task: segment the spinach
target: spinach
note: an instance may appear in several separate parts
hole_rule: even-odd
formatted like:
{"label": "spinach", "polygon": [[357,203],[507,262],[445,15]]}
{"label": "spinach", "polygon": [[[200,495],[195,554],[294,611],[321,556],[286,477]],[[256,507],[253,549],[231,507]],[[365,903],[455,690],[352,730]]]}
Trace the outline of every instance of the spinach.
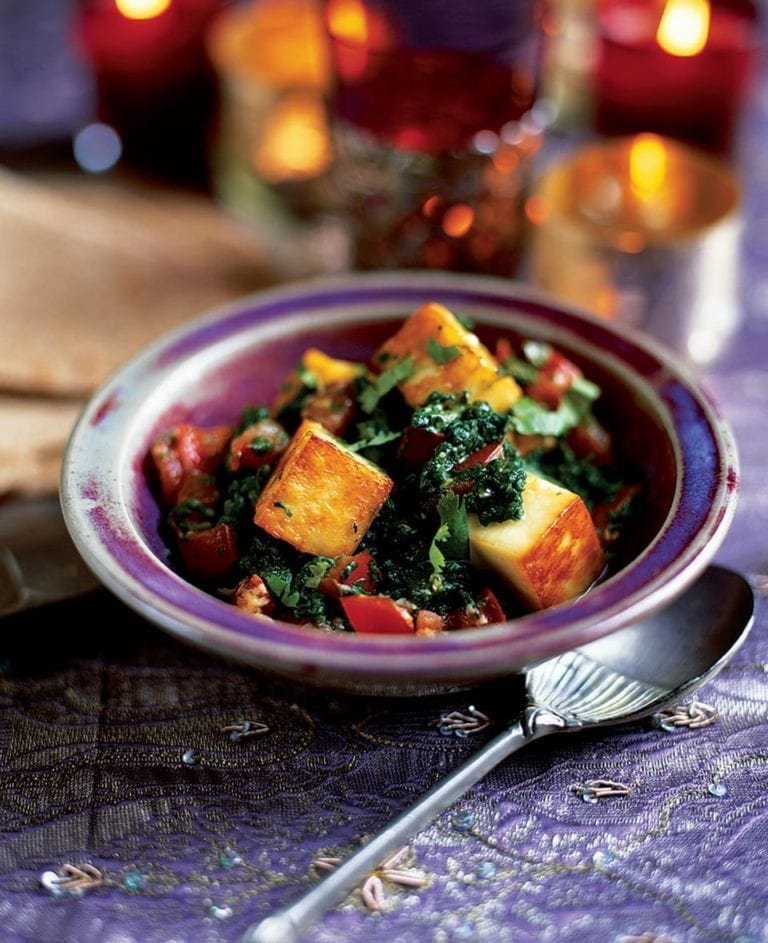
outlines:
{"label": "spinach", "polygon": [[559,443],[555,448],[547,450],[538,450],[530,452],[525,458],[525,465],[538,475],[557,483],[581,496],[589,509],[604,502],[613,500],[624,482],[622,476],[613,468],[602,468],[595,465],[590,459],[577,457],[567,443]]}
{"label": "spinach", "polygon": [[473,453],[487,444],[501,441],[506,436],[507,418],[497,413],[484,401],[465,405],[457,415],[457,419],[445,425],[443,432],[444,438],[424,465],[421,472],[420,486],[422,496],[425,500],[434,502],[438,500],[441,493],[449,487],[454,473],[454,468]]}
{"label": "spinach", "polygon": [[443,433],[449,424],[459,417],[468,405],[468,397],[466,393],[458,394],[445,394],[437,392],[432,392],[425,402],[413,412],[410,421],[412,427],[439,434]]}
{"label": "spinach", "polygon": [[273,466],[266,465],[245,476],[231,478],[228,484],[223,503],[223,509],[218,523],[227,523],[236,528],[249,528],[252,522],[254,505],[264,486]]}
{"label": "spinach", "polygon": [[454,473],[454,482],[459,483],[467,483],[471,486],[465,497],[467,510],[475,512],[481,525],[510,520],[519,520],[523,515],[523,501],[522,496],[527,477],[526,469],[519,454],[508,442],[503,442],[502,456],[490,462],[475,465]]}
{"label": "spinach", "polygon": [[257,531],[252,538],[247,554],[242,557],[237,565],[241,578],[255,572],[262,578],[280,606],[302,621],[308,621],[320,626],[330,626],[334,618],[334,609],[332,601],[318,590],[319,582],[333,561],[324,557],[317,557],[299,552],[287,544],[261,531]]}

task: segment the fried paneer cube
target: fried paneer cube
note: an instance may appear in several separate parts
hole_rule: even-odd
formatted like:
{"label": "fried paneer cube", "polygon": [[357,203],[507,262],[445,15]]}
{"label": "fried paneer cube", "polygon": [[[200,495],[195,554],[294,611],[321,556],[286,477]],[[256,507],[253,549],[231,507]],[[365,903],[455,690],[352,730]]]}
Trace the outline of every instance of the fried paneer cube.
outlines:
{"label": "fried paneer cube", "polygon": [[254,510],[254,523],[276,538],[283,540],[302,552],[331,557],[353,553],[392,489],[393,482],[382,469],[349,449],[315,421],[303,420],[259,497]]}
{"label": "fried paneer cube", "polygon": [[399,388],[409,405],[416,407],[424,403],[431,393],[468,393],[470,401],[486,400],[496,411],[505,412],[523,395],[516,381],[511,377],[502,375],[495,359],[491,353],[472,332],[468,331],[448,308],[436,302],[430,302],[421,306],[407,319],[396,333],[382,344],[374,356],[374,362],[382,371],[406,357],[411,357],[414,365],[412,374],[399,384]]}
{"label": "fried paneer cube", "polygon": [[567,601],[585,592],[603,570],[604,554],[588,509],[580,497],[561,486],[529,472],[523,495],[523,517],[519,520],[511,520],[482,526],[474,514],[469,515],[470,557],[475,565],[494,570],[528,607],[538,610]]}

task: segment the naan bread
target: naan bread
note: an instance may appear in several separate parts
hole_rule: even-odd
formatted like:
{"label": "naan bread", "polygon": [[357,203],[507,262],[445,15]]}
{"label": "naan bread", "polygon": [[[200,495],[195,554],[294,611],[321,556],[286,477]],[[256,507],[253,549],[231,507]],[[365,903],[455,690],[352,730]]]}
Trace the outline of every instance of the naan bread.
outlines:
{"label": "naan bread", "polygon": [[143,186],[128,187],[90,179],[37,181],[0,171],[0,389],[56,395],[88,395],[127,358],[150,341],[178,325],[235,298],[291,277],[313,274],[311,258],[299,250],[289,253],[285,246],[201,196]]}
{"label": "naan bread", "polygon": [[69,434],[83,405],[80,401],[52,400],[34,397],[0,395],[0,496],[9,493],[30,494],[55,493],[58,487],[61,458]]}
{"label": "naan bread", "polygon": [[62,176],[33,179],[0,169],[0,493],[37,493],[57,490],[61,453],[84,400],[131,355],[165,332],[236,298],[288,279],[318,274],[326,267],[321,245],[240,219],[205,197],[137,182],[115,183],[105,178]]}

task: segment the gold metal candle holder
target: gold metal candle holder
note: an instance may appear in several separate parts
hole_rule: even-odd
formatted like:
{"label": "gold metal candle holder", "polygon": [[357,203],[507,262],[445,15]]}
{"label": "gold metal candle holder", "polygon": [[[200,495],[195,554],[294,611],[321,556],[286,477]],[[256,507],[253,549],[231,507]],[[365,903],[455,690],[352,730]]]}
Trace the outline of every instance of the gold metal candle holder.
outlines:
{"label": "gold metal candle holder", "polygon": [[739,183],[724,163],[655,134],[642,135],[589,144],[548,166],[535,184],[525,206],[530,229],[525,267],[528,280],[562,299],[602,317],[642,328],[698,365],[709,362],[720,353],[739,321],[738,248],[741,227]]}

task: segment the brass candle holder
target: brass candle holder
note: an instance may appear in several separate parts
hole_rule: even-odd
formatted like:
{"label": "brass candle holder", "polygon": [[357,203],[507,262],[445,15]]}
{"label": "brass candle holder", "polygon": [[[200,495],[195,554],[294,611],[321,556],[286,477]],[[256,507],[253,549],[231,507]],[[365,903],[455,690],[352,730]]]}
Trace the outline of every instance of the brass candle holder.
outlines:
{"label": "brass candle holder", "polygon": [[529,282],[599,316],[643,329],[697,364],[708,363],[720,353],[740,320],[738,251],[741,226],[739,182],[725,163],[653,133],[587,144],[549,166],[536,181],[525,205],[530,229],[525,267]]}

